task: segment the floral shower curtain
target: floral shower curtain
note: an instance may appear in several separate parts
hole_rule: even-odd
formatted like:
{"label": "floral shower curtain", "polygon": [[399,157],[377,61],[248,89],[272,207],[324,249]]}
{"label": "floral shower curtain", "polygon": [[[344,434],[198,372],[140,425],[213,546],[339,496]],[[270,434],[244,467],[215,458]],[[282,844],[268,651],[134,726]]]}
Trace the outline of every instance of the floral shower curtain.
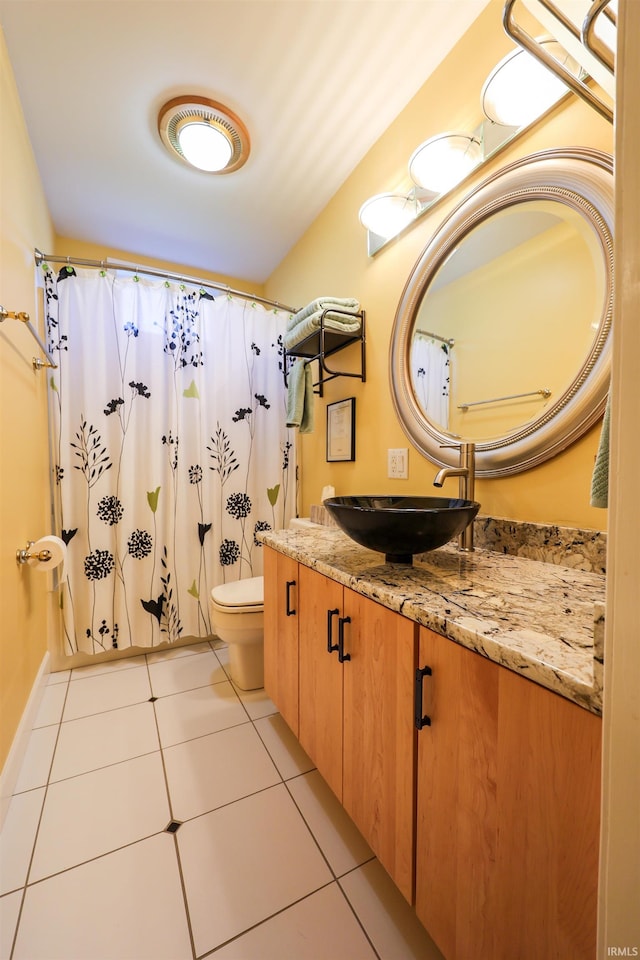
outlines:
{"label": "floral shower curtain", "polygon": [[417,331],[412,339],[410,358],[411,376],[416,397],[423,411],[428,414],[430,420],[446,430],[449,424],[450,364],[450,352],[448,344],[435,340],[427,335]]}
{"label": "floral shower curtain", "polygon": [[60,588],[66,654],[93,653],[133,646],[145,647],[211,634],[207,595],[215,584],[262,574],[262,548],[255,536],[259,531],[286,526],[295,509],[295,461],[292,433],[286,429],[282,338],[288,314],[224,294],[214,297],[196,287],[110,271],[64,267],[56,277],[44,264],[47,345],[58,366],[49,376],[56,528],[68,548],[67,581]]}

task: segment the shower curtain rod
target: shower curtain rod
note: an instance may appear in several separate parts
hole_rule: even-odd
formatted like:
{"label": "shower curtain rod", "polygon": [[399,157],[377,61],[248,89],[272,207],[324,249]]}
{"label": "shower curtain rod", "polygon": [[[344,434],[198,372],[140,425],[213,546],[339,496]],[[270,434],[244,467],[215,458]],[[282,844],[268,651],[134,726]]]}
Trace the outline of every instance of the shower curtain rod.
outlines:
{"label": "shower curtain rod", "polygon": [[44,254],[36,248],[35,253],[35,259],[37,266],[44,262],[61,263],[71,266],[92,267],[103,269],[110,269],[146,275],[216,290],[250,301],[268,305],[287,312],[296,313],[298,308],[293,308],[275,301],[234,289],[224,284],[149,267],[141,267],[123,261],[111,260],[107,258],[103,260],[96,260],[59,256],[49,256]]}

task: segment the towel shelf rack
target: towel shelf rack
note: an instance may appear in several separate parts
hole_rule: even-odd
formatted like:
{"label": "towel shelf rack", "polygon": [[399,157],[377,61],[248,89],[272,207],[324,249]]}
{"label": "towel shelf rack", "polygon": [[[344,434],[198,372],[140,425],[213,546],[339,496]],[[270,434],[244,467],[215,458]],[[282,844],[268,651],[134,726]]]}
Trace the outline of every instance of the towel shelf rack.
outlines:
{"label": "towel shelf rack", "polygon": [[[357,316],[361,321],[360,331],[343,333],[325,326],[324,315],[320,318],[320,326],[297,344],[285,350],[284,359],[284,369],[285,385],[287,382],[289,358],[303,358],[309,362],[318,361],[318,379],[313,383],[314,391],[321,398],[324,394],[324,384],[338,377],[351,377],[366,382],[366,356],[365,311],[363,310],[356,314],[348,313],[350,317]],[[336,370],[326,364],[326,358],[355,343],[360,343],[360,372],[353,372]],[[332,307],[332,313],[341,312]]]}

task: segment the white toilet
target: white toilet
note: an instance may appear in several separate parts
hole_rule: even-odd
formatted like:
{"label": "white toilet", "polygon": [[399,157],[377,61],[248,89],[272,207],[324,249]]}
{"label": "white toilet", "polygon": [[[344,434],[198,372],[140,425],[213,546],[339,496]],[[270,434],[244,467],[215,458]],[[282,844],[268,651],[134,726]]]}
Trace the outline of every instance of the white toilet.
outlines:
{"label": "white toilet", "polygon": [[252,690],[264,687],[264,652],[263,637],[264,615],[264,578],[259,576],[218,585],[211,590],[209,600],[209,611],[213,632],[228,645],[230,674],[234,682],[243,690]]}

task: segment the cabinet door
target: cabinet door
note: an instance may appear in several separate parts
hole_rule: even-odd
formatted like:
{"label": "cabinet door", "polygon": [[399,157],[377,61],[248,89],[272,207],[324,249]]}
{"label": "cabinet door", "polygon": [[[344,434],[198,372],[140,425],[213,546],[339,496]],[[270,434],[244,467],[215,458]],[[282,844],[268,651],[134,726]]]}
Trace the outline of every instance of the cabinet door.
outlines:
{"label": "cabinet door", "polygon": [[416,733],[413,715],[413,698],[416,652],[416,626],[413,622],[346,588],[344,592],[344,614],[351,620],[344,625],[344,652],[351,658],[343,663],[344,702],[343,805],[409,903],[413,898],[414,855],[415,765]]}
{"label": "cabinet door", "polygon": [[493,956],[497,960],[541,960],[595,960],[596,938],[601,766],[601,719],[576,705],[508,670],[501,669],[498,751],[498,808],[500,829],[496,863],[497,885],[497,913],[500,919],[500,933]]}
{"label": "cabinet door", "polygon": [[447,960],[514,960],[594,960],[596,953],[596,915],[599,824],[601,720],[577,705],[454,643],[420,627],[420,666],[429,665],[433,675],[425,680],[425,711],[432,721],[418,735],[418,798],[416,872],[416,911]]}
{"label": "cabinet door", "polygon": [[338,617],[342,615],[343,588],[340,584],[300,564],[299,569],[299,741],[337,797],[342,801],[342,680],[343,668],[336,651],[329,652],[328,646],[337,644]]}
{"label": "cabinet door", "polygon": [[297,562],[265,546],[264,565],[264,599],[265,605],[264,628],[264,659],[266,692],[276,705],[284,719],[297,737],[299,728],[298,713],[298,665],[299,579]]}
{"label": "cabinet door", "polygon": [[[496,767],[499,679],[500,666],[420,626],[419,667],[430,666],[433,675],[423,678],[423,714],[430,717],[430,726],[425,725],[418,734],[418,793],[416,863],[416,912],[447,960],[495,960],[493,929],[495,913],[495,866],[498,823],[496,792]],[[523,956],[512,951],[510,960]]]}

